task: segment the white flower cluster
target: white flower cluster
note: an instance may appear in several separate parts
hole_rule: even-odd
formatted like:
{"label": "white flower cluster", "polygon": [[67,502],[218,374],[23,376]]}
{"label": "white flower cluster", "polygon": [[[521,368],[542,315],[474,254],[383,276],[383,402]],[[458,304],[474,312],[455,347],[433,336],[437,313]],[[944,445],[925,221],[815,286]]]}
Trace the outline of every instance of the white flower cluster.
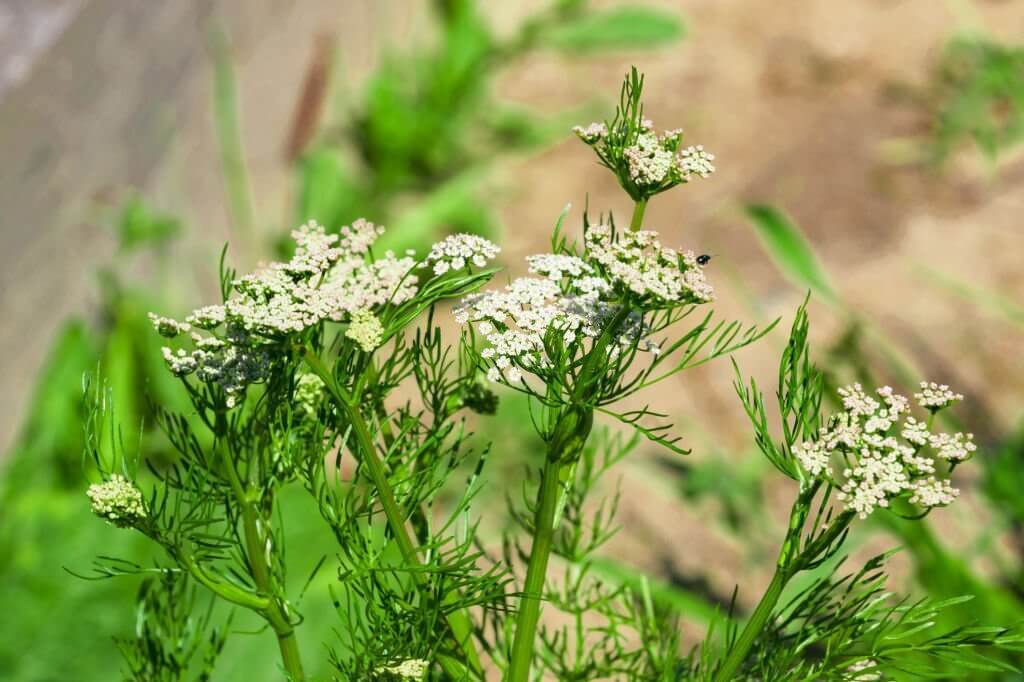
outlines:
{"label": "white flower cluster", "polygon": [[148,316],[156,331],[162,336],[166,338],[173,338],[179,335],[190,331],[191,326],[188,322],[182,323],[170,318],[159,316],[153,313],[149,313]]}
{"label": "white flower cluster", "polygon": [[[267,380],[271,355],[264,346],[325,321],[352,322],[348,335],[368,351],[380,344],[383,330],[371,309],[389,303],[398,304],[412,299],[418,290],[417,263],[410,252],[400,258],[390,251],[375,257],[371,248],[384,229],[360,219],[334,236],[312,221],[291,233],[297,249],[289,261],[275,263],[233,281],[234,295],[222,305],[206,306],[194,311],[183,323],[155,315],[150,316],[158,332],[170,338],[196,328],[210,333],[209,337],[193,332],[193,351],[162,349],[170,371],[179,376],[195,375],[200,381],[217,384],[226,391],[228,407],[234,406],[248,385]],[[436,267],[443,261],[447,269],[463,267],[469,262],[480,265],[497,253],[497,247],[482,239],[459,235],[434,246],[431,253]]]}
{"label": "white flower cluster", "polygon": [[533,274],[541,274],[553,281],[560,281],[566,276],[577,278],[592,274],[593,270],[582,258],[565,254],[539,254],[526,257],[529,272]]}
{"label": "white flower cluster", "polygon": [[964,396],[950,390],[949,386],[944,384],[940,385],[934,382],[920,382],[921,391],[915,394],[915,398],[922,407],[931,411],[936,411],[944,408],[955,402],[963,400]]}
{"label": "white flower cluster", "polygon": [[384,233],[384,226],[378,226],[364,219],[360,218],[354,221],[351,226],[343,226],[340,231],[339,247],[345,252],[356,255],[363,255],[368,253],[376,239]]}
{"label": "white flower cluster", "polygon": [[208,305],[194,311],[186,318],[186,322],[195,327],[206,330],[212,330],[224,323],[226,319],[226,312],[223,305]]}
{"label": "white flower cluster", "polygon": [[654,232],[630,232],[616,235],[608,226],[588,227],[582,256],[564,253],[534,255],[527,258],[529,272],[540,277],[517,278],[503,290],[473,294],[465,298],[455,312],[458,323],[474,323],[489,345],[481,355],[492,363],[487,376],[493,381],[521,382],[525,372],[539,374],[551,366],[545,341],[557,341],[565,346],[596,338],[624,304],[634,309],[624,320],[608,350],[613,356],[624,346],[636,343],[641,350],[657,354],[660,348],[645,337],[650,331],[644,327],[642,312],[710,301],[714,293],[704,279],[702,268],[691,252],[681,253],[660,246]]}
{"label": "white flower cluster", "polygon": [[432,265],[434,274],[440,276],[452,270],[459,270],[470,264],[480,267],[484,267],[488,261],[495,259],[500,251],[498,246],[488,240],[478,236],[469,234],[456,234],[448,237],[433,246],[427,257],[423,267]]}
{"label": "white flower cluster", "polygon": [[641,305],[668,306],[689,303],[706,303],[714,299],[713,289],[705,280],[703,269],[692,251],[681,252],[662,246],[657,239],[657,233],[652,231],[629,231],[615,235],[609,226],[590,226],[585,235],[587,255],[595,263],[610,282],[630,292],[640,299]]}
{"label": "white flower cluster", "polygon": [[429,668],[429,662],[422,659],[408,659],[399,663],[381,668],[380,672],[397,676],[404,680],[422,680]]}
{"label": "white flower cluster", "polygon": [[706,151],[702,145],[690,146],[680,149],[683,136],[683,129],[667,130],[658,135],[651,120],[640,120],[639,129],[634,131],[635,138],[620,139],[630,134],[625,126],[611,134],[604,123],[593,123],[587,126],[576,126],[572,129],[583,142],[596,148],[602,160],[615,159],[621,144],[622,167],[614,169],[621,177],[627,176],[636,187],[658,192],[695,177],[706,178],[715,172],[714,155]]}
{"label": "white flower cluster", "polygon": [[[949,505],[960,492],[937,474],[941,463],[946,470],[969,458],[976,449],[972,434],[932,433],[929,425],[908,415],[909,401],[889,387],[877,389],[877,398],[867,395],[858,383],[839,390],[845,411],[832,416],[827,426],[821,428],[816,440],[805,442],[793,447],[793,455],[809,475],[831,481],[839,487],[839,498],[847,508],[864,518],[877,507],[888,507],[891,499],[906,494],[912,504],[927,508]],[[919,404],[929,408],[929,399],[918,397]]]}
{"label": "white flower cluster", "polygon": [[608,136],[608,127],[603,123],[594,122],[586,126],[574,126],[573,130],[579,138],[587,144],[593,144]]}
{"label": "white flower cluster", "polygon": [[666,148],[656,135],[649,133],[644,133],[639,135],[636,143],[624,149],[624,155],[628,163],[630,177],[636,184],[650,186],[659,185],[669,174],[672,170],[674,165],[674,155],[672,149]]}
{"label": "white flower cluster", "polygon": [[379,319],[375,316],[371,310],[366,308],[355,311],[353,314],[349,329],[345,332],[346,337],[356,342],[364,352],[370,353],[381,344],[385,330]]}
{"label": "white flower cluster", "polygon": [[415,268],[415,260],[408,255],[397,259],[391,251],[385,253],[385,257],[371,262],[364,262],[360,259],[347,259],[340,262],[328,273],[326,281],[321,284],[318,294],[325,304],[325,319],[340,322],[353,315],[356,311],[376,307],[388,303],[399,304],[412,299],[417,292],[418,278],[411,273]]}
{"label": "white flower cluster", "polygon": [[147,515],[142,492],[129,480],[118,474],[114,474],[104,483],[90,485],[86,493],[90,501],[92,511],[97,515],[120,527],[132,526]]}
{"label": "white flower cluster", "polygon": [[167,347],[163,347],[164,358],[171,372],[177,376],[183,377],[194,373],[201,382],[219,385],[225,391],[227,407],[233,407],[249,385],[265,381],[269,374],[270,366],[270,354],[243,329],[233,323],[229,323],[223,337],[214,335],[205,337],[195,333],[191,336],[195,347],[190,353],[180,348],[176,352]]}
{"label": "white flower cluster", "polygon": [[675,160],[681,176],[685,179],[689,179],[693,174],[703,178],[708,178],[716,169],[712,162],[716,156],[705,151],[703,145],[688,146],[680,151]]}
{"label": "white flower cluster", "polygon": [[522,369],[536,373],[550,365],[544,354],[544,338],[550,329],[562,332],[564,344],[572,343],[579,333],[593,337],[599,333],[594,318],[586,314],[594,309],[577,312],[570,303],[572,297],[564,294],[558,282],[549,279],[533,278],[518,278],[502,290],[468,295],[454,312],[458,323],[474,322],[491,346],[482,351],[482,356],[493,363],[487,377],[495,382],[503,378],[512,383],[518,383],[522,378]]}

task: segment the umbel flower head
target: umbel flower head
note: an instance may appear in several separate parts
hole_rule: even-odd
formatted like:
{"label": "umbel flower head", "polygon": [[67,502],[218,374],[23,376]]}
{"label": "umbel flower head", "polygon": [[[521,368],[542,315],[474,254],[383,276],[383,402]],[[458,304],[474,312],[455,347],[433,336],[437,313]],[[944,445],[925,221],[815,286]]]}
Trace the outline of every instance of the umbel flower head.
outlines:
{"label": "umbel flower head", "polygon": [[454,312],[458,323],[473,323],[489,344],[480,354],[491,365],[487,377],[493,381],[521,382],[524,372],[541,375],[552,367],[551,342],[556,339],[560,347],[579,350],[585,341],[596,339],[620,311],[626,311],[608,348],[612,355],[635,343],[640,350],[657,354],[660,348],[648,338],[650,330],[644,321],[644,312],[663,311],[712,301],[714,294],[693,251],[680,252],[660,245],[655,231],[619,232],[609,225],[585,226],[583,251],[579,255],[568,252],[527,256],[529,272],[536,276],[516,279],[503,289],[468,295]]}
{"label": "umbel flower head", "polygon": [[86,492],[91,504],[92,511],[97,515],[107,520],[118,527],[128,527],[133,526],[147,516],[142,492],[129,480],[118,474],[114,474],[106,482],[91,485]]}
{"label": "umbel flower head", "polygon": [[[959,494],[946,477],[960,463],[969,459],[977,449],[971,433],[937,433],[932,431],[932,419],[923,422],[910,415],[909,401],[888,386],[878,389],[875,396],[868,395],[858,383],[838,390],[845,410],[832,416],[814,440],[801,443],[793,449],[793,454],[807,474],[831,483],[839,488],[839,498],[847,508],[864,518],[878,507],[888,507],[893,499],[904,498],[912,504],[926,509],[950,504]],[[948,387],[922,383],[922,392],[915,394],[919,405],[933,414],[963,397],[949,391]]]}
{"label": "umbel flower head", "polygon": [[593,148],[602,164],[615,174],[623,188],[634,201],[644,201],[657,194],[697,178],[706,178],[715,172],[714,155],[706,151],[702,145],[683,147],[683,132],[680,128],[657,133],[651,120],[644,117],[640,99],[644,80],[634,69],[624,83],[619,106],[611,123],[592,123],[586,126],[575,126],[573,130],[584,143]]}
{"label": "umbel flower head", "polygon": [[454,272],[483,267],[500,249],[481,237],[457,234],[435,244],[426,260],[419,263],[410,250],[401,257],[390,251],[374,255],[373,245],[384,229],[362,219],[342,228],[339,234],[329,234],[319,225],[311,221],[291,233],[295,244],[294,256],[286,262],[275,262],[231,282],[232,293],[225,303],[198,308],[182,322],[152,314],[151,319],[159,334],[169,338],[191,331],[192,349],[164,347],[163,354],[169,369],[179,377],[195,376],[201,382],[217,386],[225,392],[227,407],[233,407],[249,385],[265,381],[269,377],[273,345],[324,322],[349,323],[347,337],[368,353],[383,343],[384,328],[376,311],[387,305],[400,305],[416,297],[422,278],[415,273],[422,267],[433,265],[432,278],[440,278]]}
{"label": "umbel flower head", "polygon": [[371,353],[381,344],[385,330],[379,319],[368,309],[359,309],[352,314],[350,326],[345,334],[346,338],[354,340],[364,352]]}

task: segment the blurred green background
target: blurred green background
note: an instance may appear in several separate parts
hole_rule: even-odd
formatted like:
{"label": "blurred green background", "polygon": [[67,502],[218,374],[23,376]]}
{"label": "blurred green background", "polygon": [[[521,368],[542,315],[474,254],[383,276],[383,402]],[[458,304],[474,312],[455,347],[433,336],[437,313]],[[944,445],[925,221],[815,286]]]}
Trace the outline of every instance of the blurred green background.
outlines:
{"label": "blurred green background", "polygon": [[[132,635],[137,579],[86,581],[95,555],[116,555],[147,563],[154,554],[142,540],[93,519],[84,496],[82,381],[99,367],[109,382],[126,442],[156,461],[174,456],[151,420],[151,400],[183,408],[188,403],[164,368],[146,311],[178,314],[214,296],[220,249],[241,269],[273,256],[290,228],[312,217],[334,230],[360,215],[389,226],[389,246],[420,248],[449,231],[473,231],[500,241],[510,273],[521,274],[521,256],[544,250],[549,231],[566,203],[622,214],[630,206],[568,129],[610,113],[622,74],[634,63],[647,74],[647,113],[662,127],[680,127],[718,156],[715,177],[655,199],[646,222],[669,242],[715,255],[710,273],[722,312],[760,323],[791,314],[809,288],[819,361],[836,384],[853,380],[911,387],[922,377],[953,385],[968,396],[957,425],[976,434],[982,450],[974,465],[957,472],[966,500],[913,526],[879,518],[857,530],[849,547],[856,559],[899,544],[892,587],[940,596],[977,595],[953,617],[1006,625],[1024,618],[1024,363],[1018,359],[1024,334],[1024,144],[1024,22],[1024,4],[995,0],[811,2],[552,0],[499,6],[466,0],[403,2],[176,2],[155,10],[150,2],[13,0],[0,8],[0,240],[0,357],[6,390],[0,396],[0,576],[6,603],[0,640],[0,678],[20,681],[116,679],[120,665],[114,638]],[[645,446],[622,466],[622,530],[599,563],[605,579],[635,584],[648,575],[656,599],[691,622],[690,642],[739,583],[739,608],[749,608],[768,578],[793,490],[755,452],[725,364],[702,368],[642,399],[671,414],[694,453],[686,459]],[[275,680],[274,649],[260,634],[231,638],[218,669],[218,679]],[[286,520],[298,582],[324,551],[299,495]],[[495,419],[479,427],[498,442],[528,444],[522,405],[508,396]],[[332,577],[319,576],[303,605],[310,651],[333,624],[328,600],[317,598]],[[742,366],[769,384],[784,337],[781,331],[738,356]],[[519,473],[521,456],[513,446],[491,460],[496,498]]]}

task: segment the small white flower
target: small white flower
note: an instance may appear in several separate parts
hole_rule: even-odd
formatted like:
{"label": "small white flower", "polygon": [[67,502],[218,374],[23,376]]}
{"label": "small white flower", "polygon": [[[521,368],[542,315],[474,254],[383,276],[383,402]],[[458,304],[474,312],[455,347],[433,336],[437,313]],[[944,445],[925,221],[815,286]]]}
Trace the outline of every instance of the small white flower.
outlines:
{"label": "small white flower", "polygon": [[941,433],[929,436],[929,444],[937,452],[937,457],[949,461],[962,461],[967,459],[977,450],[977,446],[973,443],[973,433],[957,433],[953,434]]}
{"label": "small white flower", "polygon": [[168,347],[162,347],[162,354],[171,372],[176,376],[181,377],[186,376],[195,372],[198,366],[197,360],[180,348],[177,352]]}
{"label": "small white flower", "polygon": [[162,336],[166,338],[174,338],[182,333],[186,333],[190,331],[191,327],[190,323],[182,323],[167,317],[162,317],[150,312],[148,316],[156,331]]}
{"label": "small white flower", "polygon": [[912,495],[909,500],[913,504],[929,508],[950,505],[959,495],[959,489],[952,487],[948,480],[939,480],[934,477],[916,481],[911,485]]}
{"label": "small white flower", "polygon": [[667,177],[673,166],[673,152],[664,147],[661,141],[652,133],[644,133],[639,136],[636,143],[626,148],[623,153],[629,165],[629,173],[632,180],[639,185],[650,186],[658,185]]}
{"label": "small white flower", "polygon": [[680,151],[675,159],[676,166],[680,175],[683,179],[689,179],[693,174],[703,178],[708,178],[716,169],[712,162],[716,156],[705,151],[703,145],[687,147]]}
{"label": "small white flower", "polygon": [[879,403],[865,394],[860,384],[856,383],[849,386],[838,389],[838,393],[843,399],[843,406],[853,417],[857,417],[874,414],[879,407]]}
{"label": "small white flower", "polygon": [[608,135],[608,131],[607,126],[603,123],[594,122],[585,127],[577,125],[573,127],[573,132],[575,132],[579,138],[587,144],[593,144],[604,138]]}
{"label": "small white flower", "polygon": [[900,436],[907,441],[917,446],[921,446],[928,443],[930,434],[928,428],[927,423],[916,420],[914,417],[908,417],[904,423],[903,429]]}
{"label": "small white flower", "polygon": [[456,234],[448,237],[432,246],[431,250],[422,267],[433,266],[434,275],[440,276],[452,270],[464,269],[469,262],[477,267],[483,267],[500,253],[500,248],[485,238],[469,234]]}
{"label": "small white flower", "polygon": [[940,385],[934,382],[920,382],[921,391],[915,394],[915,398],[920,406],[934,412],[944,408],[948,406],[954,402],[963,400],[963,395],[950,390],[949,386],[944,384]]}
{"label": "small white flower", "polygon": [[100,484],[89,485],[86,494],[90,501],[92,510],[95,514],[120,527],[132,526],[147,516],[142,493],[131,481],[118,474],[114,474],[106,481]]}
{"label": "small white flower", "polygon": [[224,323],[225,319],[225,308],[221,305],[209,305],[196,310],[186,318],[186,322],[201,329],[210,330],[215,328]]}
{"label": "small white flower", "polygon": [[354,221],[351,226],[342,226],[339,248],[350,255],[365,255],[378,237],[384,233],[384,228],[361,218]]}
{"label": "small white flower", "polygon": [[544,275],[555,282],[566,276],[577,278],[585,274],[590,274],[593,270],[587,263],[578,257],[562,254],[540,254],[526,257],[530,273]]}
{"label": "small white flower", "polygon": [[820,443],[806,442],[793,447],[793,454],[804,469],[808,473],[812,476],[816,477],[824,473],[831,475],[830,458],[830,452]]}

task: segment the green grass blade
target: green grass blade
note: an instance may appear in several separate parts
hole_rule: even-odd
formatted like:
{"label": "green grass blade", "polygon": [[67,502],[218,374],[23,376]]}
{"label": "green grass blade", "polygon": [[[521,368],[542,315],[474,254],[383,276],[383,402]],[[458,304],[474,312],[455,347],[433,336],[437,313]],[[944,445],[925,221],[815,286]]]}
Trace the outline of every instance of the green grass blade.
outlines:
{"label": "green grass blade", "polygon": [[781,272],[794,283],[803,288],[809,289],[832,305],[837,304],[839,300],[811,245],[793,221],[776,208],[761,204],[751,204],[746,207],[746,212],[770,257]]}
{"label": "green grass blade", "polygon": [[625,5],[606,10],[583,14],[580,18],[555,28],[545,35],[545,42],[559,49],[576,52],[590,52],[602,50],[633,49],[651,49],[675,42],[685,35],[684,24],[677,14],[643,6]]}
{"label": "green grass blade", "polygon": [[971,286],[966,283],[927,266],[921,266],[915,269],[923,278],[972,303],[999,316],[1006,321],[1017,326],[1024,327],[1024,307],[997,293]]}
{"label": "green grass blade", "polygon": [[238,106],[237,85],[227,37],[222,31],[216,31],[211,38],[211,52],[214,64],[213,90],[214,94],[214,120],[220,151],[229,208],[236,238],[247,244],[253,244],[254,232],[254,213],[252,205],[252,194],[244,158]]}

